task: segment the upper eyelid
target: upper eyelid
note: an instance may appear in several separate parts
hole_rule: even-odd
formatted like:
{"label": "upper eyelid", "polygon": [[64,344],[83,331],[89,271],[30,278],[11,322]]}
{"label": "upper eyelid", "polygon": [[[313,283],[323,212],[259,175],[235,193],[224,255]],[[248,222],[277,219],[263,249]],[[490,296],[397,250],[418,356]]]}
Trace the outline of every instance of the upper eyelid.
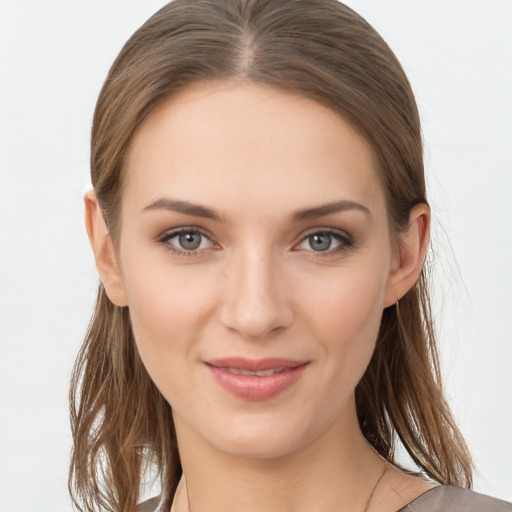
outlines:
{"label": "upper eyelid", "polygon": [[338,228],[322,226],[318,227],[309,228],[304,232],[302,236],[308,236],[308,235],[320,232],[327,233],[341,234],[345,234],[349,237],[349,233],[345,230]]}
{"label": "upper eyelid", "polygon": [[324,233],[332,235],[337,235],[342,238],[349,240],[353,240],[353,236],[345,230],[340,229],[336,228],[321,227],[319,228],[313,228],[305,233],[301,234],[299,241],[302,241],[308,237],[314,234],[319,233]]}
{"label": "upper eyelid", "polygon": [[203,236],[204,236],[213,242],[215,241],[215,237],[206,230],[200,227],[196,226],[182,226],[184,227],[173,228],[165,230],[161,234],[157,236],[157,240],[160,241],[166,238],[170,239],[184,232],[197,232]]}

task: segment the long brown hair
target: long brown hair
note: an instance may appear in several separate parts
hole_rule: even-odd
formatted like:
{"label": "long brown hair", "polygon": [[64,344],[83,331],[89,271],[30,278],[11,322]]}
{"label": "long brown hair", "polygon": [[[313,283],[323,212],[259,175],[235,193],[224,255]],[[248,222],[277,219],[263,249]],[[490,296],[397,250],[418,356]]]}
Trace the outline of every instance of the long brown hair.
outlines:
{"label": "long brown hair", "polygon": [[[197,81],[243,80],[305,95],[340,113],[370,142],[378,161],[378,171],[386,193],[390,225],[395,235],[407,225],[411,207],[426,200],[419,116],[411,87],[396,57],[375,30],[364,19],[336,0],[177,0],[163,7],[130,38],[113,64],[98,99],[93,123],[91,149],[91,178],[114,243],[119,233],[119,215],[123,178],[123,158],[138,126],[164,99]],[[134,512],[147,467],[156,466],[169,505],[182,472],[170,406],[153,384],[139,357],[132,334],[129,309],[113,306],[100,284],[96,308],[74,369],[71,387],[71,418],[74,443],[70,473],[70,490],[77,508],[88,511]],[[385,309],[374,355],[356,390],[357,413],[363,434],[382,456],[394,463],[394,450],[398,438],[423,473],[443,484],[472,486],[471,458],[443,395],[427,285],[428,268],[425,263],[420,279],[398,304]]]}

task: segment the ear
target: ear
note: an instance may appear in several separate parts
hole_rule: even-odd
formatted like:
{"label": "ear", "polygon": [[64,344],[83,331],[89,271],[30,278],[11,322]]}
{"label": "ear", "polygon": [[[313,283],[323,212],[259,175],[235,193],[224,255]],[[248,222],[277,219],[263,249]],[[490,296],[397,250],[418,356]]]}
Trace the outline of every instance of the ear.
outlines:
{"label": "ear", "polygon": [[410,212],[408,228],[400,234],[400,239],[399,241],[400,249],[394,258],[390,275],[389,276],[383,306],[387,307],[395,303],[407,293],[414,285],[417,281],[421,272],[429,240],[430,228],[430,210],[428,205],[421,203],[413,207]]}
{"label": "ear", "polygon": [[111,302],[118,306],[126,306],[127,302],[122,277],[111,237],[106,226],[102,211],[96,196],[94,190],[87,192],[84,198],[85,206],[85,220],[87,232],[94,255],[97,269],[106,292]]}

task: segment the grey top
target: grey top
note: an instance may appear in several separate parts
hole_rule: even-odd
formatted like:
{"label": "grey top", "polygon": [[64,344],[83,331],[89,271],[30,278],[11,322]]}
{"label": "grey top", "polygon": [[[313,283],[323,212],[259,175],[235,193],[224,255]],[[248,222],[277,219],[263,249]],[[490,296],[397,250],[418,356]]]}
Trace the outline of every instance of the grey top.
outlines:
{"label": "grey top", "polygon": [[398,511],[399,512],[512,512],[512,504],[504,501],[500,500],[459,487],[449,486],[438,486],[426,492]]}
{"label": "grey top", "polygon": [[[512,512],[512,503],[507,502],[497,499],[465,489],[459,487],[449,486],[438,486],[426,492],[398,511],[396,512]],[[149,500],[141,504],[138,509],[138,512],[160,512],[159,508],[160,504],[160,496]]]}

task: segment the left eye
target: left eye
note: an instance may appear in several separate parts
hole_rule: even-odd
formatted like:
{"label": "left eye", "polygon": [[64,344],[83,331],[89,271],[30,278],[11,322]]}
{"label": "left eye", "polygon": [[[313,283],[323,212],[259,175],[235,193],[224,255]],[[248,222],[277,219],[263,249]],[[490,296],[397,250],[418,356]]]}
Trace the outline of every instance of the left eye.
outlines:
{"label": "left eye", "polygon": [[159,241],[170,244],[176,251],[187,252],[206,249],[213,245],[212,241],[207,238],[204,234],[196,230],[183,230],[166,233]]}
{"label": "left eye", "polygon": [[312,233],[303,239],[298,246],[301,249],[310,250],[316,252],[325,252],[337,249],[350,243],[348,237],[344,236],[340,233],[334,233],[326,231],[321,231]]}

